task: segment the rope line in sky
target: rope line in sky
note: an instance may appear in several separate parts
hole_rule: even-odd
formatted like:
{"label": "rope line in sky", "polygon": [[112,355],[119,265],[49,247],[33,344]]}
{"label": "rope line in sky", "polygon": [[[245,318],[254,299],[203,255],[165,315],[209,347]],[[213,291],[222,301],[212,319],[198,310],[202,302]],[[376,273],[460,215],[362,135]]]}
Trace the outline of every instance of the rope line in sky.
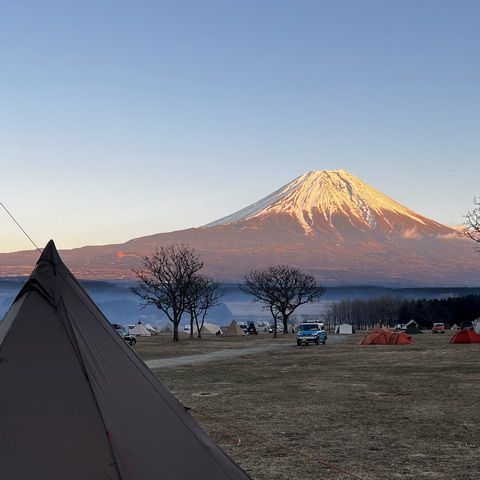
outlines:
{"label": "rope line in sky", "polygon": [[39,248],[28,234],[15,218],[1,201],[0,204],[6,212],[14,222],[20,229],[29,240],[40,253],[42,252],[40,248]]}

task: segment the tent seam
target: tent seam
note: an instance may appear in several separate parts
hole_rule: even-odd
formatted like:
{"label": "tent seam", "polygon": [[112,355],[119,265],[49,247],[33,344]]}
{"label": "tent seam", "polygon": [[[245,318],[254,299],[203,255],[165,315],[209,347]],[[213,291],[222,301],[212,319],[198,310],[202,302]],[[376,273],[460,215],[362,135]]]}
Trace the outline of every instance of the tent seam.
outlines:
{"label": "tent seam", "polygon": [[[178,414],[170,403],[170,402],[156,386],[152,379],[152,378],[148,378],[136,362],[132,362],[135,366],[136,370],[143,376],[162,399],[177,418],[200,444],[207,454],[231,480],[235,480],[223,467],[211,452],[209,447],[202,441],[191,428]],[[63,276],[63,272],[57,271],[58,275],[63,277],[65,281],[65,283],[87,309],[93,314],[89,306],[82,299]],[[144,363],[141,359],[133,350],[129,351],[134,355],[137,361]],[[106,321],[106,322],[110,323],[108,320],[98,307],[96,307],[97,310]],[[217,445],[219,449],[228,459],[234,463],[232,459]],[[92,304],[96,306],[91,298],[83,288],[82,289],[89,300],[91,300]],[[150,370],[148,370],[154,381],[158,383],[158,380]],[[129,358],[121,348],[117,345],[121,353],[128,358]],[[191,418],[195,423],[195,420],[192,416]],[[102,327],[106,331],[105,327],[103,324]],[[247,476],[249,475],[242,469]],[[74,277],[73,281],[77,281]]]}
{"label": "tent seam", "polygon": [[[123,476],[120,470],[118,460],[113,446],[110,439],[110,433],[108,429],[100,406],[91,383],[89,374],[82,356],[80,348],[74,332],[73,326],[62,296],[60,300],[61,305],[71,331],[68,330],[64,321],[61,322],[65,330],[75,352],[80,365],[85,375],[87,383],[89,387],[106,433],[106,438],[111,451],[111,452],[119,478],[122,480]],[[61,319],[60,313],[57,309],[57,313]]]}

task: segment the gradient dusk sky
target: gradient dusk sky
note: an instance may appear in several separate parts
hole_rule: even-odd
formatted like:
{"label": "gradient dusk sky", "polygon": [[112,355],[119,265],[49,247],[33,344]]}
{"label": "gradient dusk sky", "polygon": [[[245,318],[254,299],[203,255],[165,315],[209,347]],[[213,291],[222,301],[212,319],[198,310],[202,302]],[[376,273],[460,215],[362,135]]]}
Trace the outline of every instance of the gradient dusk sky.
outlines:
{"label": "gradient dusk sky", "polygon": [[[450,225],[459,225],[480,192],[480,1],[455,0],[219,1],[27,1],[0,1],[0,135],[1,199],[40,247],[53,237],[59,248],[122,242],[138,236],[203,225],[258,200],[306,171],[343,168],[421,214]],[[30,244],[4,212],[0,211],[0,252],[32,248]]]}

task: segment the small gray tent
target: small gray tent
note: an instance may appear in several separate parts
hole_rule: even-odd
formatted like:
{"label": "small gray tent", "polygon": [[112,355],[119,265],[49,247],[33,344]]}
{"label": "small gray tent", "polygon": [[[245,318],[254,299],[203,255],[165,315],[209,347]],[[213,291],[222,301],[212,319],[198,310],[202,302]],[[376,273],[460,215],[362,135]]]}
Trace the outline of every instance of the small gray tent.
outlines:
{"label": "small gray tent", "polygon": [[213,442],[179,402],[159,381],[116,332],[60,259],[54,244],[51,240],[41,255],[34,271],[0,324],[0,465],[1,477],[10,480],[83,480],[87,479],[140,480],[246,480],[251,478]]}
{"label": "small gray tent", "polygon": [[336,326],[335,331],[336,334],[351,334],[355,333],[355,331],[352,325],[350,324],[341,324]]}
{"label": "small gray tent", "polygon": [[244,336],[246,335],[245,331],[241,328],[240,327],[236,321],[237,320],[233,320],[228,328],[224,331],[223,335],[226,336]]}

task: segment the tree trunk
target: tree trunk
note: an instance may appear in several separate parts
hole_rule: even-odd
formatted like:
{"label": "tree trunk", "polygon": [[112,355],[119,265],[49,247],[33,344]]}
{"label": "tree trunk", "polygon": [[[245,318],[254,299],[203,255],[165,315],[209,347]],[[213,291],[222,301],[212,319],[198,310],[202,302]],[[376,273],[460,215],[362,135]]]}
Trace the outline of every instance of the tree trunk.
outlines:
{"label": "tree trunk", "polygon": [[[203,313],[203,314],[200,326],[198,330],[198,338],[201,338],[201,332],[203,328],[205,321],[206,313],[206,309]],[[196,319],[197,323],[197,328],[198,326],[198,318]]]}
{"label": "tree trunk", "polygon": [[203,321],[201,327],[198,322],[198,318],[195,318],[195,321],[197,329],[197,336],[200,340],[201,338],[201,330],[203,326]]}
{"label": "tree trunk", "polygon": [[178,342],[179,340],[179,336],[178,331],[179,321],[173,323],[173,340],[174,342]]}
{"label": "tree trunk", "polygon": [[274,338],[277,338],[277,317],[271,305],[270,307],[270,311],[272,315],[274,322],[274,329],[273,327]]}
{"label": "tree trunk", "polygon": [[287,334],[288,334],[288,325],[289,315],[283,314],[282,315],[283,326],[284,332],[282,333]]}
{"label": "tree trunk", "polygon": [[194,318],[192,314],[190,314],[190,339],[193,339],[194,335],[193,331],[194,323]]}

